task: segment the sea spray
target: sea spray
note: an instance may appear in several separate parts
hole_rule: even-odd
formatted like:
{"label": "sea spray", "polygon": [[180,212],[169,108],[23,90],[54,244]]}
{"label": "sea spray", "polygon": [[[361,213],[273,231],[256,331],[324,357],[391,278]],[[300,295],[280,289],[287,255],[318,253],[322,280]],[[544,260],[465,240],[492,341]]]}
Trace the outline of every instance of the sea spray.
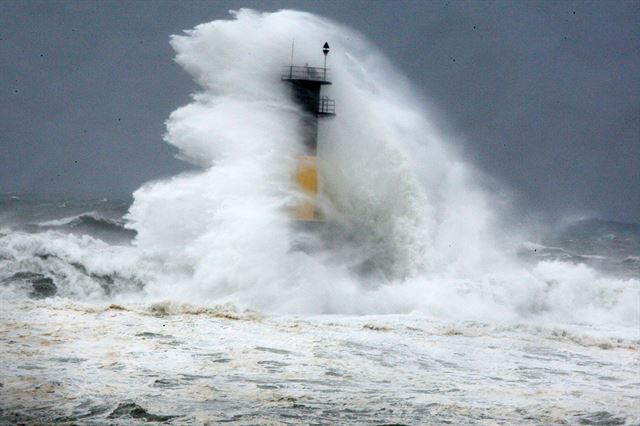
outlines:
{"label": "sea spray", "polygon": [[[590,267],[557,261],[524,263],[503,242],[510,234],[496,212],[496,200],[478,184],[477,173],[455,155],[407,80],[373,46],[356,33],[331,21],[306,13],[290,11],[263,13],[242,9],[230,19],[204,24],[171,39],[178,62],[201,87],[189,104],[174,111],[168,119],[165,140],[178,149],[180,158],[194,164],[194,170],[168,179],[148,183],[135,192],[126,225],[137,233],[132,247],[106,246],[60,233],[11,234],[1,237],[10,242],[0,254],[4,271],[20,272],[31,261],[38,272],[54,274],[64,297],[93,298],[103,288],[96,284],[90,292],[71,291],[76,283],[97,276],[117,276],[136,284],[103,296],[150,303],[162,301],[208,306],[228,304],[265,313],[344,314],[418,313],[445,318],[491,321],[536,321],[625,324],[637,324],[639,288],[638,277],[621,279],[604,276]],[[328,40],[333,48],[328,62],[334,84],[327,89],[329,96],[336,99],[336,117],[321,124],[319,139],[321,206],[326,222],[325,229],[315,233],[304,232],[295,227],[288,213],[300,197],[291,178],[300,149],[299,113],[286,84],[280,81],[281,66],[289,64],[291,40],[295,39],[295,64],[321,65],[323,43]],[[300,240],[313,250],[297,250]],[[51,256],[39,256],[43,246]]]}

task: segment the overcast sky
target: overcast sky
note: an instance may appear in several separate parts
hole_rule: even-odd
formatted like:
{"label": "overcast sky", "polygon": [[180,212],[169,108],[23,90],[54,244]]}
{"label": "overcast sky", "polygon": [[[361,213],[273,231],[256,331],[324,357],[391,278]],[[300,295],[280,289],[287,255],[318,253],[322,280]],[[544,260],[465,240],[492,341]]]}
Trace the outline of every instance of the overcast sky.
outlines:
{"label": "overcast sky", "polygon": [[81,196],[125,196],[149,179],[170,175],[188,167],[174,158],[172,149],[161,140],[165,120],[173,109],[186,103],[195,86],[174,61],[168,37],[203,22],[229,17],[227,10],[248,7],[264,10],[290,8],[318,13],[355,28],[380,47],[415,84],[417,89],[440,109],[466,159],[520,194],[520,207],[553,214],[590,214],[619,221],[640,222],[640,2],[531,2],[381,1],[301,2],[279,1],[244,2],[158,1],[0,1],[0,191],[70,194]]}

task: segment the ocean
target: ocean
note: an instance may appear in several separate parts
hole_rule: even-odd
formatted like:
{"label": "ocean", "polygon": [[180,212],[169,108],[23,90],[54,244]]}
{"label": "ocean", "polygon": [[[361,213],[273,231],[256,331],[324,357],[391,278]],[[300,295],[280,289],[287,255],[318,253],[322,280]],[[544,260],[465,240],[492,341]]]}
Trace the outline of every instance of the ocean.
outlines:
{"label": "ocean", "polygon": [[[242,9],[229,20],[213,21],[171,38],[177,61],[201,87],[189,103],[170,114],[164,138],[194,167],[191,171],[145,184],[125,200],[0,193],[0,423],[7,424],[208,424],[640,424],[640,225],[584,218],[529,228],[516,226],[508,198],[459,157],[409,83],[377,49],[352,30],[311,14],[289,11],[262,13]],[[296,35],[296,62],[314,64],[325,40],[331,40],[331,97],[336,99],[336,117],[320,124],[318,161],[323,225],[312,228],[299,227],[289,213],[302,199],[290,176],[300,151],[300,112],[280,78],[280,66],[289,62],[292,33]]]}

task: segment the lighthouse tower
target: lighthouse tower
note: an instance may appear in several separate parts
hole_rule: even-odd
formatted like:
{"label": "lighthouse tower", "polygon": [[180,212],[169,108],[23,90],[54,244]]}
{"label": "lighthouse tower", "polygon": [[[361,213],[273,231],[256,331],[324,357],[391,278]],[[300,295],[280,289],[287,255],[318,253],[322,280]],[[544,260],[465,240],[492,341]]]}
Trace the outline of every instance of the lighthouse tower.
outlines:
{"label": "lighthouse tower", "polygon": [[282,81],[290,83],[294,100],[299,105],[303,112],[301,126],[303,134],[304,154],[299,157],[295,174],[295,179],[297,184],[306,197],[303,203],[297,206],[292,213],[295,220],[306,222],[315,222],[320,220],[316,204],[316,199],[318,191],[317,164],[318,140],[318,119],[324,117],[330,117],[335,115],[335,101],[321,95],[321,89],[323,85],[330,85],[328,70],[326,66],[326,61],[330,46],[326,42],[323,47],[324,59],[324,67],[296,66],[292,64],[285,67],[282,76]]}

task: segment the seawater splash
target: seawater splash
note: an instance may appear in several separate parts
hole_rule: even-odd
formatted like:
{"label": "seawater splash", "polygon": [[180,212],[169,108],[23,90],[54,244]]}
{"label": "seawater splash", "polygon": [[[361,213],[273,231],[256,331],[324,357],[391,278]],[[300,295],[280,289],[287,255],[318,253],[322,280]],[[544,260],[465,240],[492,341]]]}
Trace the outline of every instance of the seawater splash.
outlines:
{"label": "seawater splash", "polygon": [[[166,141],[177,148],[181,158],[195,165],[195,171],[147,184],[135,192],[126,225],[137,232],[133,247],[120,247],[51,231],[33,235],[7,233],[0,255],[2,279],[27,270],[56,277],[60,296],[95,299],[102,291],[94,276],[117,282],[122,291],[107,295],[112,300],[188,303],[202,306],[231,304],[268,313],[320,313],[375,314],[416,312],[443,318],[500,321],[532,320],[594,324],[637,324],[640,283],[637,277],[622,279],[606,277],[590,267],[557,261],[521,262],[507,242],[510,238],[496,214],[498,201],[479,185],[473,168],[457,158],[404,77],[361,35],[330,21],[307,13],[288,11],[261,13],[242,9],[230,19],[204,24],[171,39],[178,62],[200,86],[191,103],[173,112],[167,122]],[[328,61],[334,84],[326,90],[337,102],[337,117],[321,124],[319,140],[321,201],[330,232],[307,234],[293,227],[287,210],[301,198],[291,182],[296,156],[301,152],[298,110],[285,83],[280,82],[281,67],[289,63],[291,40],[295,39],[295,63],[320,66],[322,44],[328,40],[333,48]],[[305,241],[313,250],[295,250],[299,241]]]}
{"label": "seawater splash", "polygon": [[[522,266],[502,246],[489,196],[474,183],[474,171],[451,153],[403,76],[373,46],[352,30],[308,13],[289,11],[262,13],[244,9],[234,13],[234,19],[203,24],[172,39],[177,61],[202,86],[190,104],[175,111],[167,122],[166,141],[178,148],[181,157],[200,167],[198,171],[146,185],[136,192],[129,218],[138,235],[137,246],[146,257],[161,260],[167,274],[147,286],[151,296],[238,303],[266,311],[314,313],[375,313],[420,311],[448,316],[510,319],[541,315],[560,320],[583,321],[633,321],[637,316],[638,280],[610,280],[585,267],[546,262],[529,269]],[[301,150],[296,106],[292,103],[288,86],[279,82],[281,67],[289,62],[291,39],[295,39],[295,62],[316,65],[321,58],[319,47],[328,39],[333,47],[329,62],[334,84],[326,90],[338,103],[337,117],[320,125],[320,180],[325,216],[347,238],[333,240],[310,253],[292,250],[292,242],[300,237],[287,216],[287,209],[298,197],[290,181],[296,154]],[[363,276],[361,265],[370,265],[377,273]]]}
{"label": "seawater splash", "polygon": [[[352,31],[310,14],[288,11],[264,14],[248,10],[235,12],[235,20],[207,23],[172,39],[177,60],[201,86],[192,103],[175,111],[168,120],[166,140],[180,150],[180,157],[202,168],[197,172],[148,185],[136,192],[130,215],[132,227],[138,231],[137,246],[147,254],[165,259],[170,269],[188,271],[189,283],[176,290],[219,299],[228,297],[277,308],[305,312],[365,312],[373,308],[360,306],[366,292],[451,267],[452,256],[464,258],[466,265],[476,261],[488,235],[483,235],[491,216],[481,193],[466,183],[465,166],[451,158],[410,93],[410,86],[374,47]],[[326,219],[349,237],[342,241],[333,240],[312,254],[292,250],[292,241],[300,237],[292,227],[286,209],[298,198],[290,180],[296,154],[301,150],[296,106],[292,102],[288,86],[280,82],[281,67],[289,61],[291,39],[296,39],[296,62],[313,64],[322,58],[318,46],[330,39],[334,50],[329,60],[334,84],[327,91],[340,102],[338,116],[320,127],[320,182]],[[377,271],[369,280],[356,273],[364,267]],[[453,233],[466,236],[464,244],[453,245]],[[155,287],[163,294],[165,283]]]}

